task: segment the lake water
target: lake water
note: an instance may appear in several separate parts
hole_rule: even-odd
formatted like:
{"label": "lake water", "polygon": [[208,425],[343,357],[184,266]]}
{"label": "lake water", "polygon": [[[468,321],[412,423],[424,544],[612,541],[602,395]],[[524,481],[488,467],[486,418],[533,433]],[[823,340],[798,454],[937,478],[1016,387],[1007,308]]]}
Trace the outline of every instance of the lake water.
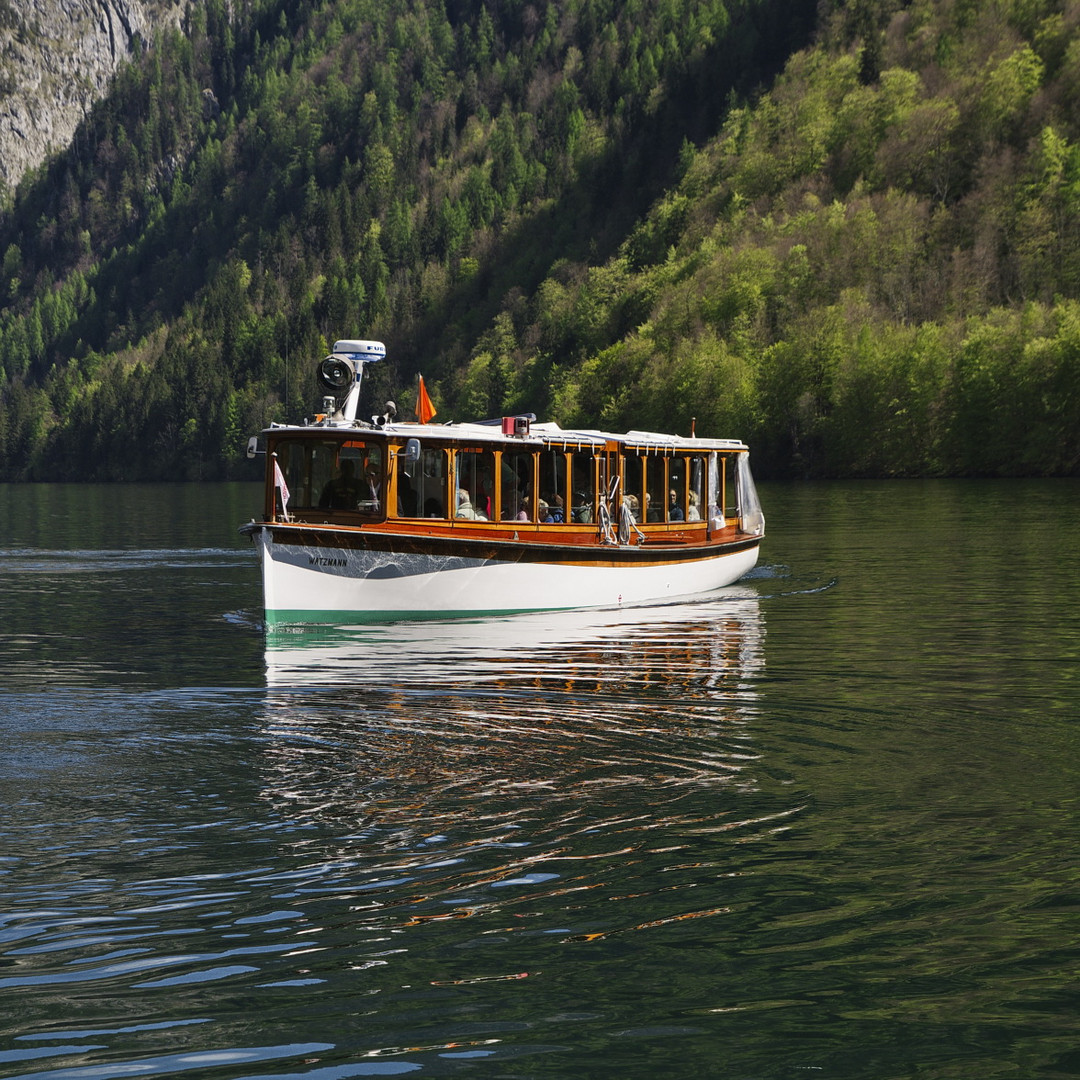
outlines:
{"label": "lake water", "polygon": [[257,510],[259,486],[0,486],[0,1075],[70,1080],[187,1074],[196,1080],[273,1077],[319,1080],[386,1075],[567,1078],[1075,1078],[1080,1072],[1080,483],[943,482],[761,487],[769,531],[757,571],[710,602],[656,609],[263,636],[256,559],[235,528]]}

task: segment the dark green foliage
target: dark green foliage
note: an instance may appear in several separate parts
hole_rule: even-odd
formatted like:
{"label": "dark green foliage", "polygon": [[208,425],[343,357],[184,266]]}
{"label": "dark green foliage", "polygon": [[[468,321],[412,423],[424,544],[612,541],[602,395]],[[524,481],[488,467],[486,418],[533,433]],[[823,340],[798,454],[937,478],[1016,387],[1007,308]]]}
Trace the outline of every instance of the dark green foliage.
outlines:
{"label": "dark green foliage", "polygon": [[371,373],[371,406],[392,395],[406,415],[421,370],[447,420],[528,408],[567,423],[745,436],[768,475],[1075,474],[1080,468],[1080,17],[1070,8],[1039,0],[986,5],[858,0],[828,8],[770,0],[577,0],[573,3],[393,0],[252,1],[233,21],[231,4],[191,5],[184,33],[165,33],[90,114],[68,152],[26,178],[0,218],[0,478],[208,478],[247,474],[243,438],[268,422],[309,415],[318,400],[312,365],[337,336],[383,337],[392,358]]}

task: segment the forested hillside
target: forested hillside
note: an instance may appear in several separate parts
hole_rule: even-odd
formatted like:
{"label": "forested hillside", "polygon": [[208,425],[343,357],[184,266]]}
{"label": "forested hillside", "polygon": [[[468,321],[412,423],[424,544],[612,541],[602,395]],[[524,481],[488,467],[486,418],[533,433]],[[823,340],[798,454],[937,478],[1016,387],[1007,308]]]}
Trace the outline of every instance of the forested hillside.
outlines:
{"label": "forested hillside", "polygon": [[214,0],[189,9],[183,31],[161,36],[80,129],[69,152],[25,180],[1,211],[0,478],[207,478],[246,474],[243,439],[272,419],[300,419],[317,401],[313,364],[337,336],[382,338],[392,359],[372,370],[371,405],[393,395],[405,413],[421,370],[444,419],[471,419],[525,408],[568,424],[669,429],[748,438],[766,475],[1070,474],[1080,472],[1080,6],[1037,0],[914,2],[858,0],[831,8],[771,0],[501,0],[254,0],[241,10]]}

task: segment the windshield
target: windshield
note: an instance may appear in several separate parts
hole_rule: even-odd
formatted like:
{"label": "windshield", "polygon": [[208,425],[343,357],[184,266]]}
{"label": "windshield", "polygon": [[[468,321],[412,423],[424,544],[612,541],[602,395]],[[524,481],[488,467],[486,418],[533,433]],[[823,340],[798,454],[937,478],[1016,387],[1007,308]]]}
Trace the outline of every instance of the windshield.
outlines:
{"label": "windshield", "polygon": [[356,511],[369,514],[381,513],[383,496],[383,446],[358,439],[340,440],[286,439],[277,443],[273,451],[289,493],[287,512],[292,513],[311,509]]}

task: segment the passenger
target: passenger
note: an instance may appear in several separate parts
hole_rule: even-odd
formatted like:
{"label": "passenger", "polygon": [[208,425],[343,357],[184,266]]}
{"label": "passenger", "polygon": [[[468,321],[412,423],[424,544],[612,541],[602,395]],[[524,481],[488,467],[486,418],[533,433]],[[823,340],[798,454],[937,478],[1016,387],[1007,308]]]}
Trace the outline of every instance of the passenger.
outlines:
{"label": "passenger", "polygon": [[565,518],[564,501],[561,495],[555,494],[549,504],[549,514],[551,522],[556,523],[565,523]]}
{"label": "passenger", "polygon": [[525,496],[521,502],[519,511],[516,519],[519,521],[532,521],[532,501],[531,496]]}
{"label": "passenger", "polygon": [[485,488],[482,483],[478,488],[476,496],[473,500],[473,504],[477,519],[482,520],[489,520],[491,515],[491,499],[489,495],[485,493]]}
{"label": "passenger", "polygon": [[637,496],[631,494],[623,497],[623,503],[629,510],[632,523],[637,524],[640,520],[640,504]]}
{"label": "passenger", "polygon": [[661,508],[653,508],[651,505],[651,493],[645,493],[645,520],[652,523],[663,522],[663,512]]}
{"label": "passenger", "polygon": [[699,498],[697,492],[691,491],[689,494],[689,505],[686,519],[688,522],[701,521],[701,516],[698,507]]}
{"label": "passenger", "polygon": [[538,520],[542,523],[553,523],[554,520],[550,512],[549,505],[543,498],[538,501]]}
{"label": "passenger", "polygon": [[581,523],[591,523],[593,514],[591,502],[584,492],[575,492],[573,496],[574,502],[571,513],[572,520]]}
{"label": "passenger", "polygon": [[340,463],[339,475],[327,482],[322,491],[319,504],[321,508],[344,509],[355,509],[360,499],[360,487],[357,483],[354,476],[355,466],[351,459],[345,459]]}
{"label": "passenger", "polygon": [[456,494],[456,501],[457,505],[455,514],[456,518],[473,520],[477,519],[478,515],[470,500],[469,494],[467,490],[463,488],[458,488]]}
{"label": "passenger", "polygon": [[682,508],[678,505],[677,491],[673,488],[669,493],[669,502],[668,515],[670,521],[683,521],[685,518]]}

